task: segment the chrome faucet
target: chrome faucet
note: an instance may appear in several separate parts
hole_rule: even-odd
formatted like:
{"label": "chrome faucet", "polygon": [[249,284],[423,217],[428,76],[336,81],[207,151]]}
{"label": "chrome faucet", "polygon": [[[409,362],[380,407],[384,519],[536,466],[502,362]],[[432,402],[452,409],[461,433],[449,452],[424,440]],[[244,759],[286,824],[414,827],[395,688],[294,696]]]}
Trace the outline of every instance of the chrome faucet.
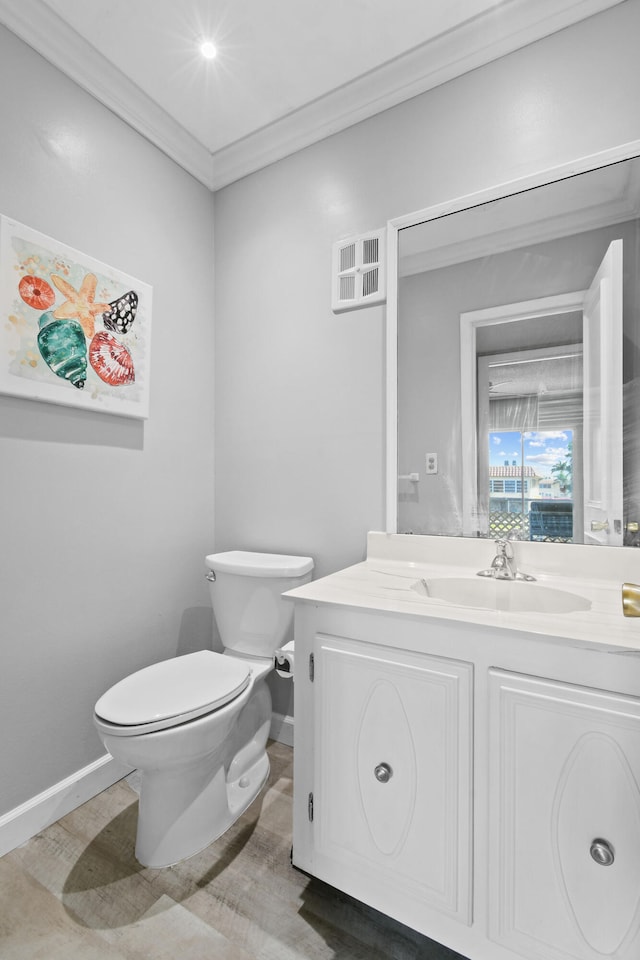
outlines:
{"label": "chrome faucet", "polygon": [[519,580],[534,581],[535,577],[521,573],[517,571],[513,547],[510,541],[501,538],[495,541],[496,549],[496,553],[489,568],[478,572],[477,576],[490,577],[501,580]]}

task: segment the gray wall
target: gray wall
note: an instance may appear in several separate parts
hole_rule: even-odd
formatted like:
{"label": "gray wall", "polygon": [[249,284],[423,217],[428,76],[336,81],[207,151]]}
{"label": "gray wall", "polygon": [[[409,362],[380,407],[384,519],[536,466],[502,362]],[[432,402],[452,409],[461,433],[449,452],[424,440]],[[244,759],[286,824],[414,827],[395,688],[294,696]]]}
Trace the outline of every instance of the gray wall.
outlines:
{"label": "gray wall", "polygon": [[[640,2],[631,0],[390,110],[225,188],[216,194],[216,541],[219,549],[235,546],[295,551],[314,555],[320,575],[363,559],[367,529],[384,529],[384,309],[375,308],[334,316],[330,308],[330,252],[334,240],[384,225],[389,219],[639,138],[637,38],[640,34]],[[289,694],[275,693],[279,705]]]}
{"label": "gray wall", "polygon": [[[140,665],[209,643],[209,602],[202,577],[204,553],[234,547],[310,553],[320,575],[363,558],[366,532],[384,523],[384,308],[334,316],[328,306],[332,241],[385,223],[386,219],[639,137],[636,39],[640,34],[640,0],[628,2],[378,116],[229,186],[215,196],[216,271],[213,283],[212,202],[204,188],[5,31],[0,31],[0,211],[154,285],[150,420],[143,424],[0,397],[2,488],[2,660],[0,706],[3,741],[0,813],[60,781],[103,753],[90,719],[95,699],[108,685]],[[216,308],[216,443],[215,544],[213,540],[213,294]],[[286,711],[289,686],[275,704]]]}
{"label": "gray wall", "polygon": [[0,397],[1,526],[0,575],[1,616],[0,715],[1,742],[0,815],[82,768],[105,753],[91,722],[95,700],[113,682],[142,665],[211,643],[211,617],[202,558],[213,549],[213,198],[207,190],[7,31],[0,27],[0,212],[153,285],[150,419],[144,422],[14,398]]}

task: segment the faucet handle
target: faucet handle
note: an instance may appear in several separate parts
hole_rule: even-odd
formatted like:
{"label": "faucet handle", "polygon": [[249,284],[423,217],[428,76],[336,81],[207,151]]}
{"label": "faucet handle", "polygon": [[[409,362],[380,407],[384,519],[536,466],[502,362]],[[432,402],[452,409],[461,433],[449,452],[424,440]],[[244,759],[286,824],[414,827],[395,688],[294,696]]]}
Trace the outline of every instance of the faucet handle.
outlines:
{"label": "faucet handle", "polygon": [[502,538],[497,538],[495,542],[498,554],[507,558],[508,559],[513,559],[514,555],[512,546],[509,540]]}

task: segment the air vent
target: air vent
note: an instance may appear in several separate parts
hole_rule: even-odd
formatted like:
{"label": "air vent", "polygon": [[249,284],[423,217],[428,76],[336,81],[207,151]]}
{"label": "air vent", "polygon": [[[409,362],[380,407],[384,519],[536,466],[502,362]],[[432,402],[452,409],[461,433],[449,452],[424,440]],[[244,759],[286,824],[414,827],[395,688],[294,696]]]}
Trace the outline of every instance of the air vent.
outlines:
{"label": "air vent", "polygon": [[379,271],[377,266],[374,269],[363,272],[362,293],[363,297],[369,297],[378,292],[379,278]]}
{"label": "air vent", "polygon": [[339,268],[341,272],[355,268],[356,263],[355,259],[356,253],[356,247],[355,243],[351,243],[346,246],[340,248],[340,264]]}
{"label": "air vent", "polygon": [[342,276],[339,277],[339,299],[343,302],[350,301],[354,301],[355,297],[356,280],[355,275],[351,274],[352,275]]}
{"label": "air vent", "polygon": [[386,231],[380,230],[364,235],[348,238],[333,244],[332,309],[336,312],[359,308],[384,302],[386,297],[385,280],[384,241]]}
{"label": "air vent", "polygon": [[377,263],[379,260],[379,241],[377,236],[363,241],[363,264],[368,264]]}

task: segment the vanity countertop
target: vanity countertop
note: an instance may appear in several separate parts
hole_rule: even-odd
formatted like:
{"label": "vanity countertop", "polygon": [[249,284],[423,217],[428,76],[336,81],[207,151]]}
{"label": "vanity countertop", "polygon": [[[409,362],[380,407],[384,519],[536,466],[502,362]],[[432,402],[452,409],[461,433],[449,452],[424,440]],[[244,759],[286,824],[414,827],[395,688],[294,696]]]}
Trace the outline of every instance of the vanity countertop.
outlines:
{"label": "vanity countertop", "polygon": [[519,542],[514,544],[518,569],[535,577],[535,583],[527,584],[525,589],[547,588],[584,598],[590,603],[590,607],[565,613],[505,610],[460,604],[427,596],[420,590],[420,582],[448,578],[475,582],[477,571],[489,567],[494,551],[492,541],[370,533],[366,560],[290,591],[285,596],[302,601],[442,620],[482,625],[577,642],[583,645],[620,653],[640,653],[640,618],[624,617],[622,611],[622,582],[640,583],[640,551],[629,548]]}

